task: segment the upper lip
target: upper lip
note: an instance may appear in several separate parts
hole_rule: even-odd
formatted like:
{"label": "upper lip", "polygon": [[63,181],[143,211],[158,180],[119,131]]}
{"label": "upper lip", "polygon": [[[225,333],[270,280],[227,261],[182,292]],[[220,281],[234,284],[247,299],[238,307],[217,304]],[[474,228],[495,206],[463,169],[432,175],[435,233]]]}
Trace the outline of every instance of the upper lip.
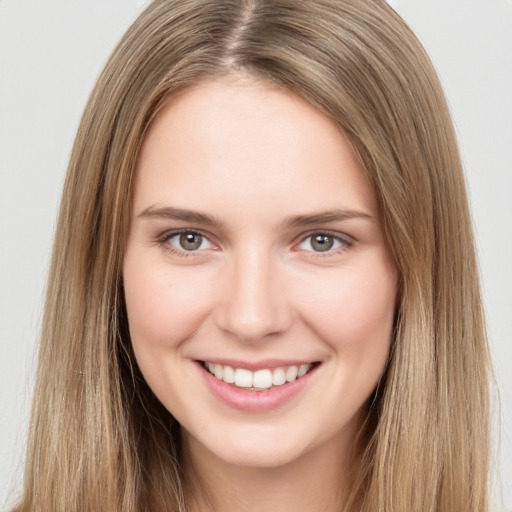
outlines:
{"label": "upper lip", "polygon": [[306,359],[265,359],[254,361],[242,360],[238,359],[213,357],[199,360],[203,362],[228,366],[235,368],[241,368],[253,371],[264,369],[272,369],[282,367],[295,366],[299,366],[303,364],[312,364],[318,362],[318,361]]}

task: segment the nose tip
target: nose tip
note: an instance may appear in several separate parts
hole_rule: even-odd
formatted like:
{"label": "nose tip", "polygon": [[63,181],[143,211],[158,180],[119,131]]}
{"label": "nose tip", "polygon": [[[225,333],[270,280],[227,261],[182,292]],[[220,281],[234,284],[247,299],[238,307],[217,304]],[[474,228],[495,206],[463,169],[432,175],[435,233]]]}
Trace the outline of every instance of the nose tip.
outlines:
{"label": "nose tip", "polygon": [[277,272],[260,262],[246,263],[242,268],[234,269],[231,278],[225,279],[225,284],[217,315],[217,323],[220,328],[243,342],[256,342],[282,333],[289,328],[292,316],[283,288],[279,283]]}

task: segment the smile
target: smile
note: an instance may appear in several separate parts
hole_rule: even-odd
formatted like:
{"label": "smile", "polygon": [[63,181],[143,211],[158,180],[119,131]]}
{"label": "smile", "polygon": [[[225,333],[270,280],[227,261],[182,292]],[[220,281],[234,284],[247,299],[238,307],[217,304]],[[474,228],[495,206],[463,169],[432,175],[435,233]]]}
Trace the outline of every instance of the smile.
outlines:
{"label": "smile", "polygon": [[284,384],[293,382],[307,374],[313,365],[312,363],[297,365],[292,365],[270,369],[270,368],[254,371],[244,368],[235,368],[231,366],[208,362],[204,362],[204,367],[216,378],[228,384],[232,384],[237,387],[257,391],[264,391]]}
{"label": "smile", "polygon": [[196,360],[196,366],[200,371],[207,388],[219,401],[232,408],[250,413],[260,413],[272,411],[293,403],[295,397],[305,392],[304,390],[310,387],[310,383],[315,381],[323,366],[321,361],[283,361],[271,360],[255,362],[240,362],[233,360],[220,361]]}

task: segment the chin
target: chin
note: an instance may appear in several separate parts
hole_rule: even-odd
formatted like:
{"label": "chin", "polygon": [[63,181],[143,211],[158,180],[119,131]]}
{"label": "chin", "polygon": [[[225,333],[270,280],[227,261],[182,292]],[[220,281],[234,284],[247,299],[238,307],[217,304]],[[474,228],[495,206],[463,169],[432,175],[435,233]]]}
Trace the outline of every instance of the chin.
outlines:
{"label": "chin", "polygon": [[217,455],[227,463],[239,467],[270,469],[282,467],[287,465],[297,460],[303,455],[302,450],[288,448],[284,450],[275,448],[272,443],[266,443],[264,444],[260,443],[256,446],[233,446],[224,453],[220,453]]}
{"label": "chin", "polygon": [[191,434],[186,434],[189,449],[202,457],[208,456],[217,461],[221,461],[226,464],[241,468],[261,468],[272,469],[286,466],[301,459],[311,450],[318,448],[317,443],[302,436],[290,436],[289,429],[271,429],[253,426],[253,428],[240,429],[240,431],[227,433],[220,439],[192,438]]}

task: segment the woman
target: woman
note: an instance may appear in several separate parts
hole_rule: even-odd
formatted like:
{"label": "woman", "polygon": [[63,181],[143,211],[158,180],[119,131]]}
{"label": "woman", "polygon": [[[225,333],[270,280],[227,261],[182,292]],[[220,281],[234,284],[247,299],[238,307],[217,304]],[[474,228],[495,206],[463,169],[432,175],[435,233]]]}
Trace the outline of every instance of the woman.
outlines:
{"label": "woman", "polygon": [[384,2],[330,1],[256,1],[154,1],[131,27],[110,59],[88,103],[72,154],[61,209],[48,292],[26,472],[25,494],[17,510],[302,510],[486,511],[488,456],[488,359],[468,209],[456,143],[442,92],[426,55],[407,27]]}

